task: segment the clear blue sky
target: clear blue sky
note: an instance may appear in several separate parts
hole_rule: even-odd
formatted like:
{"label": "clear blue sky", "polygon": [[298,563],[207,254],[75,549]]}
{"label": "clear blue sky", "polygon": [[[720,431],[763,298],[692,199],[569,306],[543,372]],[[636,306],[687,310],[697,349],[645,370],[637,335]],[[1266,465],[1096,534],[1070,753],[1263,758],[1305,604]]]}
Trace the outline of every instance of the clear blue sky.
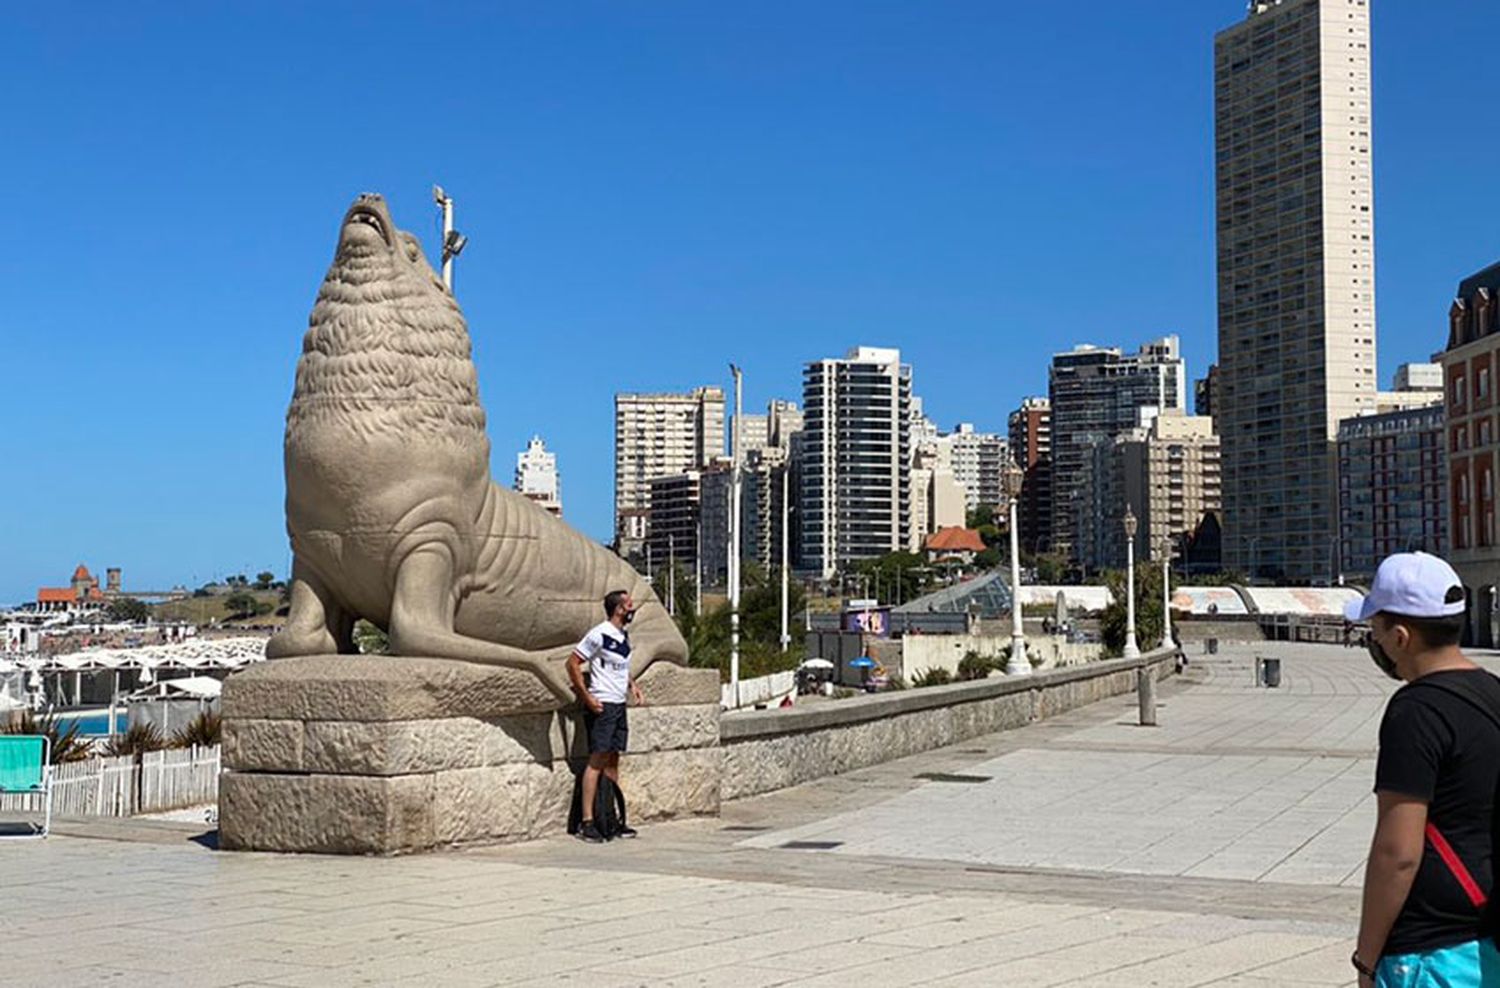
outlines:
{"label": "clear blue sky", "polygon": [[[28,600],[37,585],[63,583],[77,563],[124,566],[127,585],[156,587],[288,564],[282,517],[281,430],[301,334],[347,202],[362,189],[384,192],[401,223],[432,245],[431,183],[447,186],[471,241],[456,279],[475,345],[497,476],[508,483],[517,450],[537,431],[559,455],[567,518],[597,538],[610,534],[613,393],[726,383],[729,359],[746,367],[747,406],[798,395],[800,363],[861,343],[901,347],[934,419],[997,429],[1022,395],[1045,392],[1048,355],[1082,341],[1131,347],[1156,334],[1179,332],[1194,376],[1215,354],[1211,68],[1212,34],[1243,16],[1242,0],[903,3],[615,4],[36,4],[9,8],[0,42],[0,284],[6,474],[0,489],[0,601]],[[1493,202],[1500,137],[1493,126],[1494,87],[1471,40],[1500,33],[1494,0],[1374,0],[1375,139],[1380,375],[1443,346],[1446,309],[1458,279],[1500,257]]]}

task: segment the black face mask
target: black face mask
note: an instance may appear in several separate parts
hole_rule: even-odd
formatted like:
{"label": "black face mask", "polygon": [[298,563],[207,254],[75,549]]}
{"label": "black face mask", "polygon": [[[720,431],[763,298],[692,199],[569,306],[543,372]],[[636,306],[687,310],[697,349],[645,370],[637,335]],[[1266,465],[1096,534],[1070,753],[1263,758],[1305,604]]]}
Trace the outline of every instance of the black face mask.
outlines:
{"label": "black face mask", "polygon": [[1395,663],[1376,640],[1372,636],[1368,640],[1368,651],[1375,664],[1387,675],[1394,680],[1401,681],[1402,678],[1398,672]]}
{"label": "black face mask", "polygon": [[627,626],[632,623],[636,613],[636,609],[631,609],[624,612],[623,619],[623,623]]}

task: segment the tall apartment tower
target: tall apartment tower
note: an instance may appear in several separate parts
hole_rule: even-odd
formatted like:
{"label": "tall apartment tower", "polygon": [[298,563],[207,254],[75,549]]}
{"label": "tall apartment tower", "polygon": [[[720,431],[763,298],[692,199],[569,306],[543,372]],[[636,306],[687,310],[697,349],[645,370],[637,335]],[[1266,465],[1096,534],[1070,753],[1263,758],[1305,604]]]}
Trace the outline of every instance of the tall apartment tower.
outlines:
{"label": "tall apartment tower", "polygon": [[844,358],[809,362],[803,367],[804,424],[801,455],[802,568],[823,578],[831,577],[847,564],[907,548],[910,519],[911,419],[911,368],[901,363],[898,349],[856,347]]}
{"label": "tall apartment tower", "polygon": [[[1115,454],[1120,459],[1125,498],[1138,520],[1136,547],[1136,559],[1160,563],[1164,551],[1175,559],[1207,513],[1222,511],[1221,443],[1211,418],[1170,411],[1156,416],[1143,429],[1122,435],[1115,441]],[[1125,561],[1122,549],[1110,559],[1110,565],[1123,566]],[[1118,520],[1122,512],[1111,504],[1111,521]],[[1118,538],[1111,545],[1122,545]]]}
{"label": "tall apartment tower", "polygon": [[555,454],[547,450],[541,437],[534,436],[529,440],[527,448],[517,454],[517,464],[514,477],[514,490],[524,495],[554,515],[560,516],[562,512],[560,492],[560,483]]}
{"label": "tall apartment tower", "polygon": [[1043,397],[1026,397],[1018,409],[1010,413],[1008,420],[1009,445],[1016,464],[1023,472],[1021,495],[1018,510],[1021,546],[1029,553],[1048,552],[1051,547],[1051,412],[1049,399]]}
{"label": "tall apartment tower", "polygon": [[964,489],[966,510],[972,511],[983,504],[993,508],[1008,504],[1004,483],[1010,458],[1007,437],[996,434],[977,432],[971,423],[959,423],[955,431],[944,438],[950,448],[952,475]]}
{"label": "tall apartment tower", "polygon": [[1224,567],[1292,583],[1329,582],[1337,513],[1335,451],[1339,421],[1374,409],[1377,390],[1371,141],[1370,26],[1368,0],[1256,0],[1246,19],[1215,37],[1215,81],[1219,338],[1219,385],[1213,412],[1223,444]]}
{"label": "tall apartment tower", "polygon": [[702,386],[687,394],[617,394],[615,400],[615,529],[616,547],[624,556],[639,552],[649,531],[650,482],[653,478],[680,475],[691,470],[701,470],[725,452],[725,400],[722,388]]}
{"label": "tall apartment tower", "polygon": [[1051,415],[1051,548],[1080,563],[1076,545],[1082,512],[1090,510],[1093,448],[1139,425],[1141,407],[1186,410],[1186,371],[1177,336],[1168,336],[1142,346],[1136,354],[1124,355],[1120,349],[1082,346],[1054,355],[1049,374],[1049,396]]}

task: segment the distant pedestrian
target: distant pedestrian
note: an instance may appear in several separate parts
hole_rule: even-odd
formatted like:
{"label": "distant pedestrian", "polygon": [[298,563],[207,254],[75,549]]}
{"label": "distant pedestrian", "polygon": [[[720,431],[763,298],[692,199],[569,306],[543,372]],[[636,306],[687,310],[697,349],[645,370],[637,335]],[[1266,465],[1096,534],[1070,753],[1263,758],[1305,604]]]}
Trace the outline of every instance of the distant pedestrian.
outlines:
{"label": "distant pedestrian", "polygon": [[1406,682],[1390,699],[1381,724],[1375,786],[1379,813],[1365,874],[1362,915],[1353,961],[1362,988],[1475,988],[1500,985],[1500,957],[1487,904],[1493,885],[1492,853],[1495,798],[1500,779],[1500,681],[1468,660],[1460,650],[1466,604],[1460,579],[1445,561],[1423,553],[1392,555],[1380,565],[1369,595],[1346,608],[1350,622],[1370,622],[1369,649],[1374,662],[1390,677]]}
{"label": "distant pedestrian", "polygon": [[[618,590],[607,594],[603,603],[607,619],[596,626],[579,642],[568,662],[568,673],[574,689],[584,704],[589,756],[581,787],[581,825],[577,836],[589,842],[601,842],[607,838],[594,821],[595,801],[601,773],[618,787],[619,756],[626,750],[628,741],[627,702],[632,699],[638,704],[645,702],[641,692],[630,676],[631,649],[627,627],[633,619],[635,608],[629,592]],[[636,830],[623,825],[614,836],[635,837]]]}

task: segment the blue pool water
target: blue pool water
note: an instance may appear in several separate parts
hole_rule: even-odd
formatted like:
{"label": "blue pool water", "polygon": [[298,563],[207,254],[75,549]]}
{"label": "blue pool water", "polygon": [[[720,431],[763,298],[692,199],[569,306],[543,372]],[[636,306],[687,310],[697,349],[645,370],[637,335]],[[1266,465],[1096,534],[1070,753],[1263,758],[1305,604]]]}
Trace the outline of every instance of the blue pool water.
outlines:
{"label": "blue pool water", "polygon": [[[109,734],[109,715],[106,710],[90,713],[73,715],[61,713],[58,718],[59,726],[65,729],[73,722],[79,724],[79,733],[83,735],[98,736]],[[127,725],[127,711],[117,710],[115,714],[116,733],[123,732]]]}

